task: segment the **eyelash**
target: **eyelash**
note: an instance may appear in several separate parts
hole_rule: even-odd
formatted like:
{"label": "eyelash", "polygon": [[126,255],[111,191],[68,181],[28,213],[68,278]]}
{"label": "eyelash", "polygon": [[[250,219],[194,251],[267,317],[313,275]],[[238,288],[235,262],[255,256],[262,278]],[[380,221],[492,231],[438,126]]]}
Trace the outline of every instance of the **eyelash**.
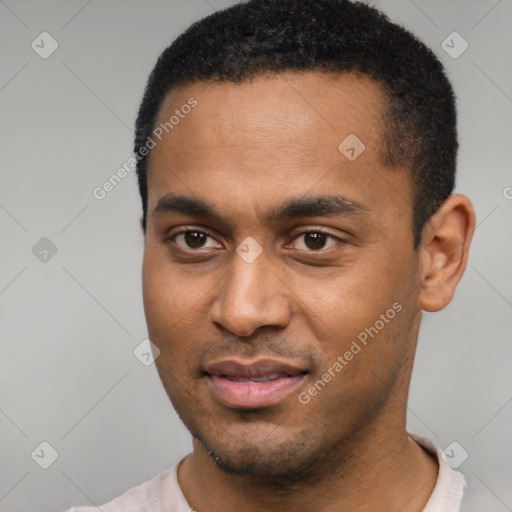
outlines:
{"label": "eyelash", "polygon": [[[163,242],[167,245],[172,242],[176,243],[175,238],[180,235],[193,232],[203,234],[215,241],[215,237],[205,229],[187,228],[172,234],[172,235],[164,239]],[[324,235],[328,238],[334,240],[339,244],[343,244],[347,241],[321,229],[309,229],[299,233],[298,235],[294,237],[292,241],[296,240],[302,236],[309,234],[320,234]],[[321,253],[327,251],[332,248],[320,249],[316,250],[312,249],[309,250],[299,249],[299,251],[305,251],[309,253]],[[204,248],[195,249],[191,248],[187,249],[177,246],[182,250],[186,252],[198,252]]]}

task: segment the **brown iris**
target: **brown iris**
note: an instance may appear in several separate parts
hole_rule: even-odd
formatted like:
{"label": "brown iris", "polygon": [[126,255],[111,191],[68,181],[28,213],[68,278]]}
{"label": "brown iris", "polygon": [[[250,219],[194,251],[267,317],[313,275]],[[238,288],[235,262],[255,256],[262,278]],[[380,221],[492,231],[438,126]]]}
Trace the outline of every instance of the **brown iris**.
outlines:
{"label": "brown iris", "polygon": [[184,234],[185,241],[189,247],[194,248],[199,248],[203,246],[205,242],[208,235],[204,233],[195,231],[189,231]]}
{"label": "brown iris", "polygon": [[314,250],[322,249],[324,246],[326,241],[327,235],[320,233],[306,233],[304,236],[304,240],[307,247]]}

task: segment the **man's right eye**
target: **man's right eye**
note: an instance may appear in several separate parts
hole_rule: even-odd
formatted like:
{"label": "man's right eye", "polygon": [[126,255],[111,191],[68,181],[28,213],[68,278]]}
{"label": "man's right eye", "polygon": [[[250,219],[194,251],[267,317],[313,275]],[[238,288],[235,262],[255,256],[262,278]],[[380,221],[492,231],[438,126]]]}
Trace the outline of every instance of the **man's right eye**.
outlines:
{"label": "man's right eye", "polygon": [[166,243],[173,242],[185,251],[193,251],[199,249],[222,248],[222,245],[215,241],[215,240],[208,232],[196,229],[187,229],[175,233],[166,239]]}

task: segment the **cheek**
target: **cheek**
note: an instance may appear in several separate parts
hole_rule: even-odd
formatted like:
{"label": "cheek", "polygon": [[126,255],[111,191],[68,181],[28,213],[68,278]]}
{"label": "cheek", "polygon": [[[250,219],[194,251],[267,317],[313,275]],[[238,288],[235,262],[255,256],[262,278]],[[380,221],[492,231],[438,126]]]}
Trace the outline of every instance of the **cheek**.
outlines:
{"label": "cheek", "polygon": [[[312,323],[311,327],[319,334],[318,339],[338,340],[342,343],[376,321],[380,315],[390,308],[396,300],[394,283],[388,282],[379,269],[372,269],[369,264],[359,267],[350,267],[329,275],[321,279],[317,276],[301,277],[294,288],[294,293],[299,299],[296,303],[301,310],[300,315]],[[380,277],[381,281],[376,280]]]}
{"label": "cheek", "polygon": [[396,389],[398,376],[406,365],[410,344],[405,331],[406,318],[401,316],[406,314],[403,309],[399,313],[392,309],[393,313],[388,314],[386,323],[377,315],[369,314],[367,318],[360,317],[337,321],[337,336],[322,340],[322,365],[316,374],[312,376],[306,394],[312,398],[307,409],[313,415],[326,418],[331,428],[350,429],[363,417],[372,415],[383,406]]}
{"label": "cheek", "polygon": [[194,306],[198,304],[204,294],[203,288],[205,284],[204,279],[192,279],[188,278],[174,266],[170,264],[162,249],[156,248],[147,248],[144,255],[142,275],[144,308],[149,328],[162,324],[168,327],[174,325],[187,314],[193,314]]}
{"label": "cheek", "polygon": [[144,256],[142,276],[143,284],[143,301],[149,337],[153,343],[157,345],[161,352],[158,363],[163,366],[181,371],[194,359],[195,343],[202,338],[206,313],[205,297],[212,286],[206,276],[196,276],[194,279],[170,265],[168,260],[159,249],[147,249]]}
{"label": "cheek", "polygon": [[180,294],[180,287],[175,285],[168,267],[147,249],[144,256],[142,277],[143,283],[143,302],[149,337],[153,343],[157,345],[161,352],[158,363],[166,362],[174,344],[172,340],[178,336],[179,326],[179,319],[183,317],[187,309],[186,295]]}
{"label": "cheek", "polygon": [[[332,387],[352,385],[369,390],[380,384],[372,375],[372,368],[377,372],[382,370],[384,375],[395,373],[397,360],[403,360],[403,350],[407,345],[408,315],[404,309],[408,293],[404,293],[407,270],[404,265],[382,258],[372,261],[368,257],[365,262],[349,267],[329,276],[321,281],[313,277],[301,277],[301,288],[296,288],[296,294],[300,299],[297,303],[301,309],[298,314],[302,321],[306,322],[313,338],[317,340],[317,346],[323,362],[316,379],[330,369],[338,378]],[[331,369],[340,355],[346,362],[342,362],[343,369],[338,371]]]}

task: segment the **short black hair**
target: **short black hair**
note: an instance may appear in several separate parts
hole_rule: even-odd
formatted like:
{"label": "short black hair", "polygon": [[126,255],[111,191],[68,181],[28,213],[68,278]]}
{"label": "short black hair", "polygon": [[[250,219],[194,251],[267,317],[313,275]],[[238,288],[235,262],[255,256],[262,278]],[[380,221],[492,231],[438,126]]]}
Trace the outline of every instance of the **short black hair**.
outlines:
{"label": "short black hair", "polygon": [[260,75],[290,71],[318,71],[337,74],[353,72],[369,76],[381,85],[388,103],[383,123],[383,163],[389,167],[404,165],[410,170],[413,188],[412,209],[413,248],[418,248],[425,223],[452,192],[455,182],[457,143],[455,97],[442,65],[430,49],[404,28],[391,22],[386,15],[364,3],[345,0],[249,0],[212,14],[194,23],[161,54],[148,80],[136,122],[134,151],[137,158],[137,174],[143,209],[143,226],[145,230],[147,214],[147,183],[148,157],[139,153],[151,135],[163,100],[171,89],[195,82],[231,82],[238,84]]}

